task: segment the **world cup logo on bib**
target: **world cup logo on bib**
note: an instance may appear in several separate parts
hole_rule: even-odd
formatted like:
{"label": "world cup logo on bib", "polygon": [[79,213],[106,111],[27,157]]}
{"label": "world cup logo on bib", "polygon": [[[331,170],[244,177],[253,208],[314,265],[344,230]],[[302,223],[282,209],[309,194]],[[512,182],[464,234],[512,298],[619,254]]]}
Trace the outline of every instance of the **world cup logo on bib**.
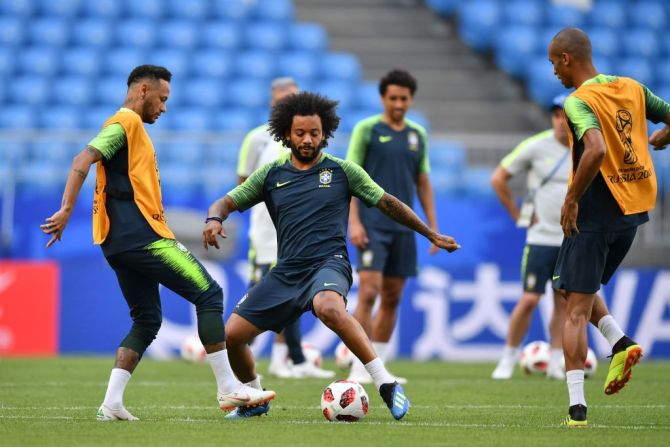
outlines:
{"label": "world cup logo on bib", "polygon": [[632,146],[632,129],[633,125],[632,120],[632,116],[630,112],[622,109],[617,111],[616,116],[616,129],[619,135],[620,140],[624,147],[624,164],[633,164],[637,163],[638,158]]}

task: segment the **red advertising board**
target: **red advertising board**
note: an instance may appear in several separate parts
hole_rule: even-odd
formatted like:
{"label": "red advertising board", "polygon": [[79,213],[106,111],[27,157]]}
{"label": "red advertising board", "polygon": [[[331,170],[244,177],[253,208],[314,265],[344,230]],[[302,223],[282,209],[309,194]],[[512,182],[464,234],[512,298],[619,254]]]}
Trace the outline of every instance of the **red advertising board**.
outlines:
{"label": "red advertising board", "polygon": [[0,261],[0,356],[47,355],[56,355],[58,347],[58,312],[60,289],[58,264],[53,262],[28,262]]}

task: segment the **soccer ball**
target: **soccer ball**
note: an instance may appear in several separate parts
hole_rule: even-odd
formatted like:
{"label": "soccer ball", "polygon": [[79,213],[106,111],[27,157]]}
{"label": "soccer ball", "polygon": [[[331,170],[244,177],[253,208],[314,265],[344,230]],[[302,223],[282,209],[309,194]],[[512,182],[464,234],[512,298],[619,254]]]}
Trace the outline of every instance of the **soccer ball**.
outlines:
{"label": "soccer ball", "polygon": [[319,349],[315,346],[310,343],[306,342],[302,342],[301,345],[302,351],[306,361],[311,363],[317,367],[320,368],[322,364],[322,355]]}
{"label": "soccer ball", "polygon": [[[591,348],[588,348],[587,355],[584,367],[584,378],[588,378],[594,375],[597,369],[598,363],[597,358],[594,352]],[[565,371],[565,359],[563,358],[561,363],[563,371]]]}
{"label": "soccer ball", "polygon": [[206,352],[198,336],[192,335],[186,338],[182,343],[180,349],[180,354],[182,359],[186,361],[195,363],[204,362],[206,358]]}
{"label": "soccer ball", "polygon": [[335,350],[335,363],[340,369],[344,371],[348,371],[351,367],[355,356],[343,342],[339,342]]}
{"label": "soccer ball", "polygon": [[526,374],[531,374],[536,373],[545,374],[550,360],[551,352],[550,345],[543,341],[533,341],[525,346],[522,351],[519,363]]}
{"label": "soccer ball", "polygon": [[331,383],[323,392],[321,398],[321,407],[324,417],[330,421],[334,421],[355,422],[361,420],[368,413],[368,397],[363,387],[357,382],[345,380],[341,380]]}

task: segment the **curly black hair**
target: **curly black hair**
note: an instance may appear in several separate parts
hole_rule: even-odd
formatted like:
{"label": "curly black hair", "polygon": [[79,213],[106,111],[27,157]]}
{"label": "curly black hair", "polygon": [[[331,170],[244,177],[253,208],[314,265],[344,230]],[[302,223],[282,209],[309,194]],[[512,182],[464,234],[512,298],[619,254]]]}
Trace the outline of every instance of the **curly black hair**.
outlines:
{"label": "curly black hair", "polygon": [[146,65],[140,65],[133,69],[128,78],[127,82],[127,86],[130,87],[130,85],[142,79],[148,78],[156,81],[161,79],[170,82],[172,75],[170,71],[164,67],[161,66],[145,64]]}
{"label": "curly black hair", "polygon": [[379,91],[380,95],[384,96],[389,85],[396,85],[409,88],[411,94],[413,97],[417,89],[417,81],[410,73],[404,70],[394,69],[386,74],[380,81],[379,86]]}
{"label": "curly black hair", "polygon": [[290,139],[286,137],[286,133],[290,134],[294,116],[305,116],[318,115],[322,123],[322,129],[324,140],[322,147],[327,147],[327,140],[333,136],[339,125],[340,119],[336,112],[338,102],[318,94],[307,92],[300,92],[300,93],[288,95],[280,100],[272,109],[268,123],[269,131],[275,141],[282,143],[285,147],[290,147]]}

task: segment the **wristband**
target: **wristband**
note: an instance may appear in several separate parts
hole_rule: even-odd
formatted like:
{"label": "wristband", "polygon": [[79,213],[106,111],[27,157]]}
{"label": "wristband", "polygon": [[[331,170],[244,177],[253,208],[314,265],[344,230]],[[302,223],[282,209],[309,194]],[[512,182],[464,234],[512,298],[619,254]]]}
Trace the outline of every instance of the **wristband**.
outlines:
{"label": "wristband", "polygon": [[222,224],[223,220],[222,218],[214,216],[210,217],[207,217],[205,221],[205,223],[208,223],[210,221],[216,221],[221,224]]}

